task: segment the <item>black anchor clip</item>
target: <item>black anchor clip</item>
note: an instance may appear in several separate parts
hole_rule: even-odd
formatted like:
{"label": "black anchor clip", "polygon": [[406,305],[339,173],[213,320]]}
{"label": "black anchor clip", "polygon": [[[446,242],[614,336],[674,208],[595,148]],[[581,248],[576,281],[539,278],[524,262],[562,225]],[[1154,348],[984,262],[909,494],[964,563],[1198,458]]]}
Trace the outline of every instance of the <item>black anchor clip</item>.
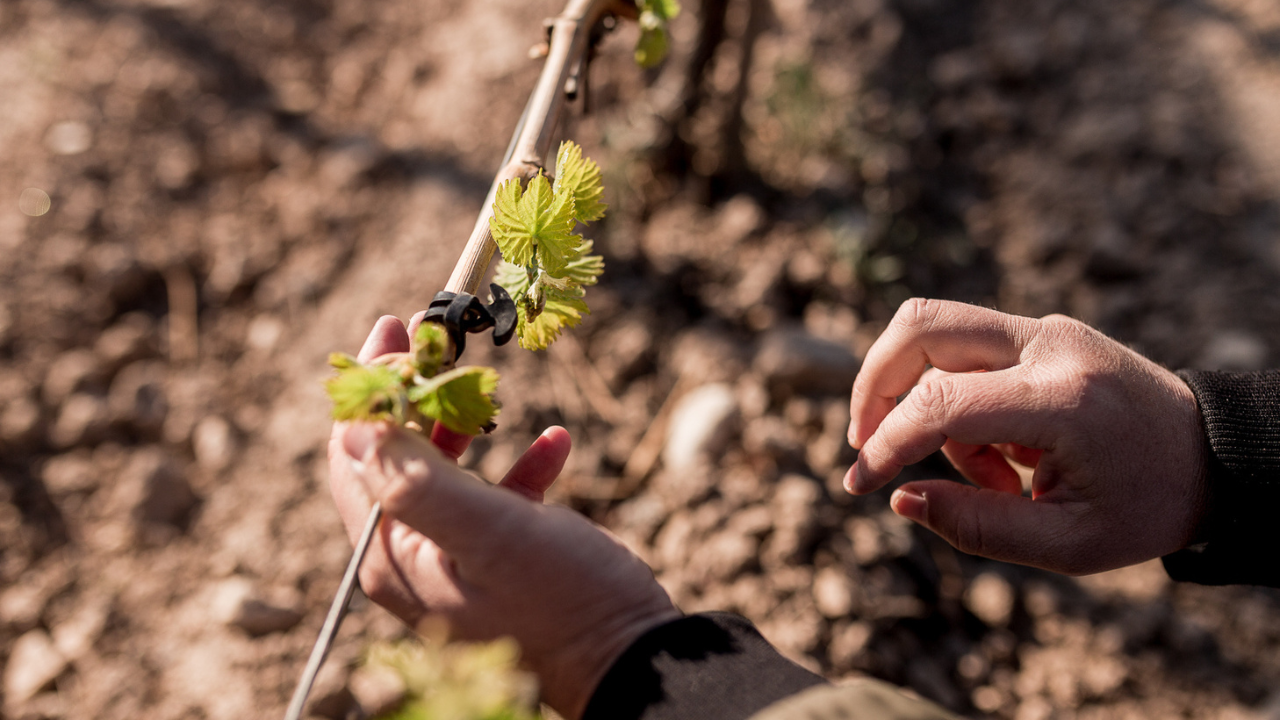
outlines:
{"label": "black anchor clip", "polygon": [[456,293],[445,291],[438,292],[429,305],[423,322],[433,322],[443,325],[453,342],[455,349],[455,361],[465,349],[466,334],[479,333],[490,328],[494,329],[493,337],[495,345],[501,346],[508,342],[514,334],[517,322],[516,306],[505,289],[497,284],[489,284],[494,300],[487,306],[477,297],[468,293]]}

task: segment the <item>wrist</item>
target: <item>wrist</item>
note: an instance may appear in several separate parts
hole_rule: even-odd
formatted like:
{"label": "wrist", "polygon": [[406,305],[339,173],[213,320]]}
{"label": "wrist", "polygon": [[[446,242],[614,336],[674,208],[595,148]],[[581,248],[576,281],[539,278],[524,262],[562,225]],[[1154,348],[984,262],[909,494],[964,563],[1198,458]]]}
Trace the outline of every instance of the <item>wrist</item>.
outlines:
{"label": "wrist", "polygon": [[630,646],[651,630],[683,616],[672,604],[662,591],[662,602],[621,614],[607,623],[591,628],[556,650],[553,655],[533,669],[540,679],[543,700],[568,720],[576,720],[582,716],[591,698],[604,676]]}
{"label": "wrist", "polygon": [[1209,520],[1212,501],[1208,480],[1211,455],[1210,445],[1201,409],[1195,393],[1182,375],[1178,374],[1176,378],[1176,391],[1183,411],[1185,436],[1182,441],[1190,452],[1185,469],[1187,480],[1187,506],[1189,510],[1183,535],[1181,547],[1186,547],[1206,540],[1209,533]]}

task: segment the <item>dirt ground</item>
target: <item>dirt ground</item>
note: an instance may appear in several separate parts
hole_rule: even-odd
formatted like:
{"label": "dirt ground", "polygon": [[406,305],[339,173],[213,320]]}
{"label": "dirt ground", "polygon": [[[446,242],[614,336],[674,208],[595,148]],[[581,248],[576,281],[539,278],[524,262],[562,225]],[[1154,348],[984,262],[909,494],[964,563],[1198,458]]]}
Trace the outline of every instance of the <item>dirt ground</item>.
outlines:
{"label": "dirt ground", "polygon": [[[674,25],[675,54],[663,69],[643,73],[630,62],[631,27],[607,38],[592,69],[589,115],[576,109],[565,130],[605,166],[611,215],[591,232],[609,265],[584,326],[540,356],[472,341],[467,358],[503,372],[501,427],[463,456],[465,464],[492,479],[549,423],[565,424],[577,445],[554,497],[610,527],[647,559],[682,608],[738,610],[794,659],[835,679],[866,673],[908,686],[967,716],[999,718],[1280,718],[1280,595],[1271,590],[1173,585],[1156,563],[1077,580],[965,556],[887,511],[888,491],[853,500],[838,488],[849,462],[847,392],[859,359],[901,301],[913,295],[953,298],[1035,316],[1059,311],[1087,321],[1171,367],[1254,369],[1280,362],[1280,10],[1274,0],[703,0]],[[497,0],[4,0],[0,7],[0,650],[6,718],[233,718],[281,716],[350,550],[326,491],[326,353],[355,350],[379,314],[412,315],[442,286],[472,224],[539,66],[527,54],[558,5]],[[369,642],[405,634],[394,618],[359,598],[333,656],[316,716],[360,715],[349,668]],[[930,459],[907,476],[947,476],[945,463]]]}

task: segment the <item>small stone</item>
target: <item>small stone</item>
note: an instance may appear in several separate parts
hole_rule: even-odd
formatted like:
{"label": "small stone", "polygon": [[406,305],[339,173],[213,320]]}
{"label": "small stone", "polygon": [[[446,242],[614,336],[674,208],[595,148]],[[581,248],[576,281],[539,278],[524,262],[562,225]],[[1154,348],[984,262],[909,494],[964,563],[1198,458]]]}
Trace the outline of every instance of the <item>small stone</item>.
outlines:
{"label": "small stone", "polygon": [[843,346],[811,335],[801,328],[792,326],[779,328],[764,334],[753,364],[754,369],[766,378],[768,385],[775,389],[785,388],[803,394],[825,394],[848,393],[857,374],[859,363],[851,351]]}
{"label": "small stone", "polygon": [[378,146],[368,138],[358,137],[347,139],[339,143],[322,157],[320,164],[320,175],[334,187],[343,188],[353,185],[377,164],[381,156]]}
{"label": "small stone", "polygon": [[114,369],[130,362],[144,358],[154,353],[154,322],[145,313],[133,312],[125,315],[100,335],[95,344],[94,351],[104,365]]}
{"label": "small stone", "polygon": [[994,713],[1002,707],[1008,702],[1008,696],[1003,692],[997,688],[989,685],[984,685],[975,689],[971,695],[971,700],[976,708],[985,713]]}
{"label": "small stone", "polygon": [[228,421],[216,415],[211,415],[201,420],[196,426],[192,434],[193,449],[198,464],[205,470],[216,473],[228,467],[234,459],[236,451],[236,440],[234,430]]}
{"label": "small stone", "polygon": [[30,629],[38,623],[49,595],[47,589],[38,585],[19,584],[11,587],[0,595],[0,622],[19,631]]}
{"label": "small stone", "polygon": [[594,362],[597,370],[610,386],[618,387],[640,374],[651,361],[655,343],[652,332],[645,322],[637,318],[627,318],[605,329],[593,340],[592,347],[600,349],[599,356]]}
{"label": "small stone", "polygon": [[272,350],[285,332],[285,326],[283,322],[271,314],[262,314],[255,317],[250,323],[246,333],[246,345],[251,348],[265,352]]}
{"label": "small stone", "polygon": [[54,496],[62,496],[89,491],[97,487],[99,480],[99,473],[89,452],[84,450],[55,456],[46,462],[41,472],[41,477],[47,490]]}
{"label": "small stone", "polygon": [[349,683],[350,691],[366,717],[374,717],[393,710],[403,702],[407,694],[407,688],[403,679],[399,674],[390,668],[374,666],[365,666],[356,669],[352,674]]}
{"label": "small stone", "polygon": [[50,365],[42,387],[44,400],[51,406],[56,407],[60,405],[73,393],[87,389],[99,384],[104,380],[100,361],[90,350],[78,349],[62,353]]}
{"label": "small stone", "polygon": [[802,561],[817,529],[815,507],[823,494],[823,488],[815,481],[802,475],[791,474],[780,479],[770,505],[773,510],[775,529],[765,548],[764,561],[770,566],[787,565]]}
{"label": "small stone", "polygon": [[847,572],[835,566],[821,569],[815,575],[813,590],[815,603],[822,616],[833,619],[846,617],[851,614],[854,604],[853,584]]}
{"label": "small stone", "polygon": [[835,626],[832,631],[832,637],[828,649],[828,654],[832,664],[838,668],[846,669],[851,667],[855,664],[857,659],[866,649],[874,633],[872,624],[862,621],[855,621],[847,624]]}
{"label": "small stone", "polygon": [[121,472],[116,483],[114,500],[119,510],[139,525],[163,525],[184,528],[198,500],[184,476],[176,461],[163,451],[156,448],[145,448],[135,453]]}
{"label": "small stone", "polygon": [[766,456],[776,460],[787,458],[802,458],[805,454],[805,447],[793,426],[777,416],[767,415],[748,423],[743,435],[742,447],[749,454]]}
{"label": "small stone", "polygon": [[25,396],[20,396],[7,403],[0,412],[0,444],[9,448],[22,449],[29,447],[37,438],[40,433],[42,414],[39,404]]}
{"label": "small stone", "polygon": [[43,690],[50,687],[68,666],[67,662],[44,630],[37,629],[28,632],[15,641],[10,651],[4,675],[5,703],[10,708],[15,708],[25,703]]}
{"label": "small stone", "polygon": [[1055,614],[1059,611],[1060,597],[1058,590],[1048,583],[1041,581],[1032,581],[1025,585],[1023,591],[1023,602],[1028,613],[1036,618],[1044,618]]}
{"label": "small stone", "polygon": [[107,603],[99,601],[90,603],[53,629],[52,636],[54,644],[62,656],[72,661],[82,658],[89,652],[104,630],[109,615]]}
{"label": "small stone", "polygon": [[330,720],[346,720],[356,705],[356,700],[348,686],[351,673],[350,667],[331,658],[322,667],[314,683],[306,708],[308,714]]}
{"label": "small stone", "polygon": [[975,577],[964,594],[964,604],[976,616],[990,627],[1002,627],[1007,626],[1011,618],[1016,596],[1013,588],[1009,582],[995,572],[985,572]]}
{"label": "small stone", "polygon": [[657,569],[672,568],[682,568],[687,565],[691,545],[699,539],[692,517],[689,512],[680,512],[673,515],[658,532],[654,541],[654,560]]}
{"label": "small stone", "polygon": [[116,376],[111,385],[108,399],[112,420],[117,423],[131,428],[149,438],[157,438],[161,435],[168,412],[168,404],[165,387],[168,366],[160,361],[137,361],[123,368]]}
{"label": "small stone", "polygon": [[46,147],[52,152],[59,155],[76,155],[86,151],[92,146],[92,131],[85,123],[77,121],[64,121],[55,124],[49,128],[45,136]]}
{"label": "small stone", "polygon": [[287,630],[297,625],[303,616],[295,609],[270,602],[264,598],[252,582],[244,577],[233,577],[219,583],[215,590],[212,606],[214,616],[224,624],[239,628],[254,637]]}
{"label": "small stone", "polygon": [[729,529],[715,534],[699,547],[697,551],[690,559],[690,573],[701,582],[730,582],[757,561],[760,542],[758,538]]}
{"label": "small stone", "polygon": [[720,384],[712,384],[700,387],[690,392],[680,399],[671,417],[663,453],[664,466],[670,471],[679,472],[691,469],[702,459],[715,459],[730,440],[738,422],[738,410],[735,396],[731,386]]}
{"label": "small stone", "polygon": [[676,339],[672,353],[671,365],[685,382],[692,381],[700,385],[733,382],[740,378],[746,369],[743,354],[743,343],[741,339],[713,326],[697,326],[684,332]]}
{"label": "small stone", "polygon": [[101,243],[93,246],[86,256],[87,275],[86,282],[96,287],[105,289],[109,297],[116,302],[127,302],[136,298],[146,290],[148,278],[147,273],[128,247],[115,243]]}
{"label": "small stone", "polygon": [[70,397],[63,405],[56,421],[49,433],[49,438],[54,447],[67,448],[84,444],[93,444],[101,440],[109,425],[110,414],[106,400],[99,396],[83,393],[79,393]]}
{"label": "small stone", "polygon": [[184,137],[172,136],[162,141],[154,169],[155,178],[160,185],[170,190],[178,190],[188,186],[201,167],[201,156],[192,143]]}

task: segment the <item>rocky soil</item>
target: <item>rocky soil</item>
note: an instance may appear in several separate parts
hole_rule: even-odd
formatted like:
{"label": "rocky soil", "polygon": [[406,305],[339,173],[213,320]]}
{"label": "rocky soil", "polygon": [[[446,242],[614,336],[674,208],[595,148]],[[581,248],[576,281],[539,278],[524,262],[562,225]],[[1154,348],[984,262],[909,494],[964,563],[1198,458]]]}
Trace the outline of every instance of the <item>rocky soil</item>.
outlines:
{"label": "rocky soil", "polygon": [[[853,500],[838,485],[854,455],[844,442],[848,389],[863,354],[902,300],[913,295],[954,298],[1027,314],[1071,313],[1172,367],[1263,368],[1280,359],[1280,7],[1269,0],[731,0],[703,0],[675,24],[675,57],[648,74],[630,64],[627,27],[606,40],[592,70],[589,114],[576,110],[566,130],[606,167],[611,215],[593,231],[609,266],[586,324],[544,355],[472,343],[468,356],[503,372],[501,428],[475,444],[462,461],[493,479],[546,424],[565,424],[577,445],[554,497],[610,527],[642,554],[683,609],[730,609],[749,616],[792,658],[835,679],[866,673],[908,686],[967,716],[998,718],[1280,718],[1280,597],[1273,590],[1172,585],[1156,563],[1077,580],[966,557],[887,511],[887,492]],[[280,716],[350,551],[326,491],[324,359],[331,349],[354,350],[378,315],[420,311],[448,276],[539,67],[527,55],[556,4],[442,0],[6,0],[0,7],[0,632],[4,718],[228,718]],[[390,615],[358,598],[311,712],[324,717],[358,716],[379,702],[378,687],[350,669],[369,642],[406,632]],[[936,458],[907,471],[912,478],[948,475]],[[698,13],[725,21],[699,33]]]}

